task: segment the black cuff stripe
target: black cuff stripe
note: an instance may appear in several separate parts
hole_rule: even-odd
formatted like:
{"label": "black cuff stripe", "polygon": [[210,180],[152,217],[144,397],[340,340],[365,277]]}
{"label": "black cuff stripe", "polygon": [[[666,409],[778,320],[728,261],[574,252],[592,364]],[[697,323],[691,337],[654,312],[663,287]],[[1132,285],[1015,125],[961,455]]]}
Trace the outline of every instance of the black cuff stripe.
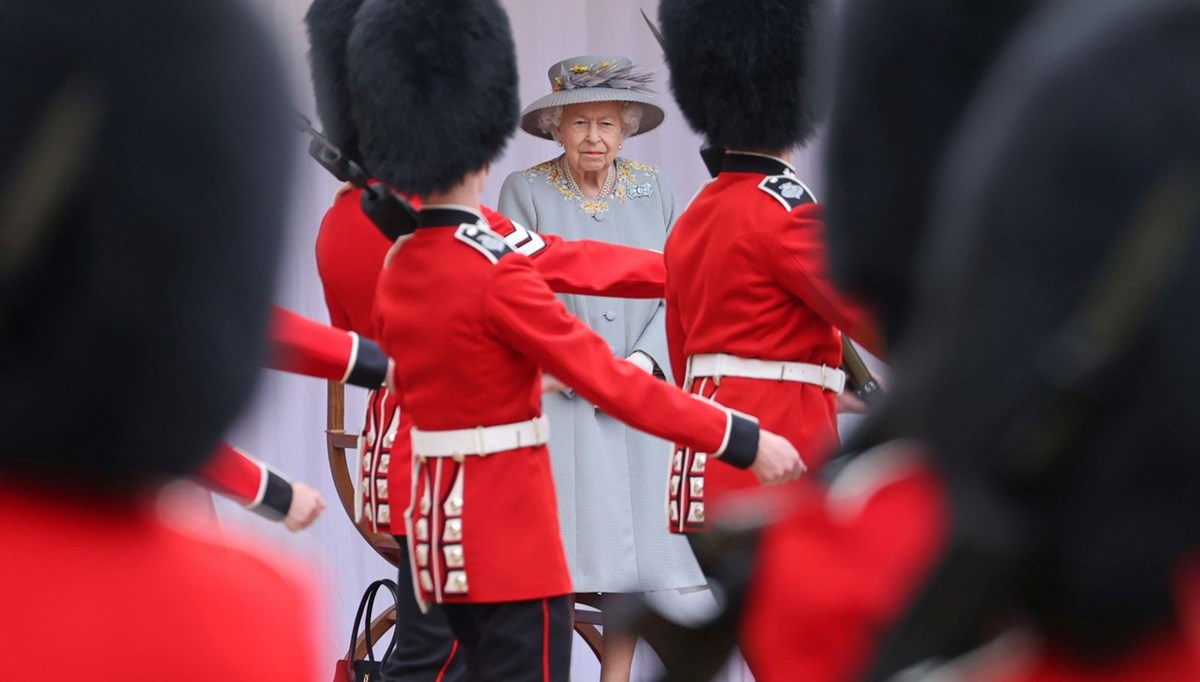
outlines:
{"label": "black cuff stripe", "polygon": [[746,469],[753,465],[757,455],[759,439],[759,424],[753,420],[737,414],[731,414],[730,432],[727,447],[721,456],[721,460],[739,469]]}
{"label": "black cuff stripe", "polygon": [[292,484],[281,476],[268,469],[266,473],[267,477],[266,488],[262,500],[255,510],[266,517],[275,520],[279,520],[285,517],[290,509],[293,495]]}
{"label": "black cuff stripe", "polygon": [[356,361],[347,378],[346,383],[370,389],[379,388],[385,382],[388,365],[388,358],[377,343],[368,339],[360,338]]}

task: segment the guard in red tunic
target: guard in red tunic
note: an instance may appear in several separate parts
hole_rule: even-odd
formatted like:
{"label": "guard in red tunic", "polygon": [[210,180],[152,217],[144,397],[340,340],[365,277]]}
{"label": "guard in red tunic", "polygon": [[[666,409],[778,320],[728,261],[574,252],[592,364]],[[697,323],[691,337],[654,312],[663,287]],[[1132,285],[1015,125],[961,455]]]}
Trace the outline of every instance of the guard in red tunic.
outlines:
{"label": "guard in red tunic", "polygon": [[[664,248],[668,274],[666,293],[668,346],[674,375],[687,390],[756,417],[767,427],[788,437],[809,466],[820,464],[838,443],[835,400],[844,387],[841,332],[879,353],[881,347],[864,311],[846,301],[828,282],[821,207],[789,163],[792,148],[807,141],[813,129],[804,100],[809,3],[665,0],[659,10],[672,91],[689,125],[728,150],[720,175],[702,189],[679,218]],[[760,473],[710,462],[711,453],[676,444],[669,482],[669,525],[675,533],[704,529],[708,507],[730,491],[759,486]]]}
{"label": "guard in red tunic", "polygon": [[[486,207],[479,207],[493,231],[502,236],[509,247],[532,259],[539,273],[555,292],[630,298],[661,298],[665,279],[665,267],[660,253],[589,240],[567,241],[555,235],[539,235]],[[322,222],[316,245],[316,257],[331,321],[335,327],[355,331],[372,339],[377,336],[372,316],[376,281],[392,244],[361,210],[362,190],[348,184],[339,189]],[[315,0],[306,14],[316,105],[328,139],[353,162],[363,164],[358,131],[351,114],[347,80],[345,50],[354,17],[362,0]],[[404,448],[406,430],[394,399],[383,389],[370,396],[365,431],[361,508],[372,531],[387,533],[391,525],[390,492],[409,489],[407,450],[397,453],[396,466],[391,465],[393,443],[399,438]],[[407,199],[419,209],[421,199],[411,194]]]}
{"label": "guard in red tunic", "polygon": [[[164,479],[194,473],[250,398],[266,343],[269,302],[287,215],[288,193],[263,189],[290,186],[293,138],[286,128],[286,73],[266,26],[244,3],[230,0],[138,0],[106,5],[84,0],[18,0],[5,3],[0,30],[0,418],[0,637],[5,679],[128,680],[168,676],[184,682],[248,682],[262,678],[260,656],[281,679],[308,682],[324,674],[314,592],[294,566],[247,542],[235,547],[212,532],[174,525],[158,499]],[[71,629],[68,655],[62,655],[66,622],[88,623]]]}
{"label": "guard in red tunic", "polygon": [[[660,253],[589,240],[567,241],[555,235],[542,235],[529,230],[485,206],[477,207],[491,228],[515,251],[530,258],[535,268],[554,292],[630,298],[653,298],[662,296],[666,270]],[[340,189],[322,222],[316,246],[317,261],[333,326],[357,331],[369,336],[378,335],[369,313],[374,303],[375,285],[389,250],[394,246],[361,211],[362,190],[348,185]],[[411,481],[407,440],[409,423],[399,409],[399,404],[385,386],[372,391],[369,397],[361,444],[362,462],[357,479],[360,484],[356,508],[362,520],[372,532],[403,534],[392,525],[392,505],[405,508]],[[413,196],[409,201],[419,208],[421,201]],[[399,502],[391,500],[395,491],[400,491]]]}
{"label": "guard in red tunic", "polygon": [[[909,662],[950,656],[993,638],[1000,623],[1036,639],[1031,669],[1014,671],[1018,657],[1007,655],[992,664],[999,680],[1137,680],[1200,679],[1200,641],[1194,628],[1197,602],[1193,584],[1200,547],[1200,461],[1195,457],[1199,402],[1193,388],[1200,375],[1193,351],[1200,337],[1195,311],[1200,289],[1191,267],[1200,256],[1200,138],[1193,123],[1200,115],[1200,45],[1192,38],[1200,24],[1200,5],[1178,0],[1066,0],[1042,4],[1007,42],[982,81],[942,160],[924,270],[916,291],[924,292],[922,328],[914,334],[894,410],[929,447],[951,503],[951,538],[928,581],[884,645],[871,677],[878,680]],[[1019,175],[1031,193],[1014,197],[1010,180]]]}
{"label": "guard in red tunic", "polygon": [[[912,329],[918,248],[927,238],[935,168],[974,93],[999,51],[1037,1],[990,0],[966,6],[953,0],[927,0],[898,4],[885,0],[855,0],[847,4],[839,24],[833,85],[833,116],[825,137],[828,236],[832,275],[852,293],[875,306],[889,347],[905,344]],[[743,613],[741,647],[760,681],[849,682],[865,673],[882,637],[902,614],[948,541],[950,508],[944,484],[932,465],[929,447],[912,438],[911,425],[867,423],[850,446],[868,450],[837,475],[830,490],[812,488],[792,511],[764,531]],[[900,51],[917,67],[896,72],[886,68]],[[896,124],[904,124],[911,135],[885,135]],[[908,377],[893,374],[897,385]]]}
{"label": "guard in red tunic", "polygon": [[[941,150],[945,132],[920,131],[942,166],[936,194],[913,199],[929,206],[930,230],[909,215],[898,224],[930,245],[929,268],[901,292],[926,292],[909,335],[910,357],[896,368],[902,380],[876,426],[895,435],[917,436],[925,445],[891,443],[857,461],[836,479],[824,503],[801,509],[766,533],[744,623],[767,680],[885,680],[909,665],[924,665],[914,679],[1046,682],[1179,680],[1200,678],[1197,577],[1200,536],[1196,432],[1193,351],[1200,333],[1191,314],[1200,291],[1186,267],[1198,257],[1196,188],[1200,143],[1190,122],[1200,115],[1200,93],[1193,77],[1200,53],[1190,35],[1200,23],[1196,3],[1159,0],[1136,3],[1067,0],[1021,17],[1011,2],[980,3],[969,35],[955,3],[923,2],[920,24],[941,40],[951,36],[957,55],[940,54],[950,80],[931,74],[891,85],[899,92],[925,92],[972,73],[933,114],[952,123],[956,142]],[[860,1],[847,15],[850,27],[889,36],[891,48],[924,43],[898,20],[913,8]],[[831,159],[848,171],[863,154],[897,159],[913,140],[861,146],[874,127],[847,128]],[[888,205],[873,200],[841,215],[877,219],[880,224],[842,223],[849,264],[862,267],[873,240],[849,246],[866,231],[883,231]],[[867,107],[858,96],[838,111],[874,111],[882,127],[930,104]],[[815,558],[840,569],[822,579],[788,564]],[[1032,194],[1013,198],[1009,180],[1019,174]],[[1007,36],[982,17],[1006,16]],[[868,269],[853,268],[858,284],[870,281]],[[862,82],[840,83],[843,94]]]}
{"label": "guard in red tunic", "polygon": [[408,536],[416,586],[424,599],[441,602],[475,676],[511,680],[566,680],[570,649],[569,580],[560,542],[546,442],[549,427],[540,416],[540,375],[544,368],[619,419],[747,466],[762,458],[773,479],[786,480],[799,474],[799,461],[790,445],[748,419],[659,383],[632,364],[614,358],[605,343],[564,310],[530,260],[509,247],[475,208],[490,163],[515,129],[518,114],[514,50],[504,10],[489,0],[446,2],[427,7],[368,0],[359,11],[349,50],[351,89],[367,170],[391,186],[425,198],[418,232],[394,252],[380,279],[375,306],[381,343],[395,361],[394,384],[413,423],[414,491]]}

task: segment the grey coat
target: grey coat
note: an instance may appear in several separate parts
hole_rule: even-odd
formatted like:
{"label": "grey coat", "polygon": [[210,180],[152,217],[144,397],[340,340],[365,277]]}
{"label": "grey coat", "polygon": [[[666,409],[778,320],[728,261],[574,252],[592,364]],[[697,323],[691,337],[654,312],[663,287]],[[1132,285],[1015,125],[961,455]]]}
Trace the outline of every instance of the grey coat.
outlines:
{"label": "grey coat", "polygon": [[[576,592],[630,592],[689,587],[705,583],[685,539],[667,532],[665,494],[671,444],[629,428],[569,391],[546,396],[542,402],[551,427],[550,447],[564,546]],[[617,158],[618,180],[610,197],[593,201],[573,193],[553,160],[507,176],[500,193],[499,211],[533,231],[560,235],[566,239],[592,239],[661,251],[676,212],[673,195],[656,168]],[[670,378],[662,301],[560,295],[567,308],[599,334],[620,358],[641,350]]]}

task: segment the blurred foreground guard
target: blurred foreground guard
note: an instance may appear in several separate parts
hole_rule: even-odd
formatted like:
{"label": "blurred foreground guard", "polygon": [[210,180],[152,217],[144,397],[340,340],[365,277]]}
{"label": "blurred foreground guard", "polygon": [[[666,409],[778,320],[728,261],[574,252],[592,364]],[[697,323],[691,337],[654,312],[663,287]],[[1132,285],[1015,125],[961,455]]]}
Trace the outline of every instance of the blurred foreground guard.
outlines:
{"label": "blurred foreground guard", "polygon": [[[885,316],[889,341],[913,349],[905,355],[921,357],[940,382],[934,390],[902,393],[890,407],[891,414],[872,425],[869,445],[900,436],[926,435],[962,425],[958,437],[975,437],[976,454],[997,435],[996,423],[1008,421],[1000,430],[1018,431],[1029,418],[1010,406],[998,413],[989,412],[993,399],[1021,402],[1008,387],[1007,397],[991,392],[1015,368],[1021,373],[1055,366],[1056,353],[1028,351],[1033,346],[1054,344],[1029,339],[1029,330],[1019,325],[1028,308],[1045,315],[1043,288],[1055,293],[1065,287],[1075,306],[1094,285],[1091,280],[1106,281],[1106,256],[1085,250],[1089,257],[1066,272],[1059,269],[1078,242],[1091,242],[1098,235],[1101,250],[1112,250],[1139,264],[1116,272],[1131,273],[1117,278],[1119,290],[1144,290],[1145,273],[1170,272],[1170,259],[1135,257],[1123,230],[1174,223],[1174,228],[1151,227],[1149,244],[1171,244],[1170,232],[1187,234],[1185,260],[1195,249],[1195,223],[1176,193],[1181,186],[1194,193],[1195,179],[1171,170],[1177,161],[1162,153],[1172,149],[1195,164],[1195,138],[1185,122],[1193,118],[1197,99],[1183,87],[1176,96],[1168,96],[1195,66],[1175,67],[1172,63],[1194,64],[1195,56],[1180,36],[1195,32],[1194,9],[1177,2],[1170,8],[1121,9],[1108,2],[1099,14],[1108,18],[1080,20],[1095,8],[1083,2],[1067,6],[1033,43],[1050,47],[1061,42],[1050,36],[1088,34],[1087,40],[1076,37],[1066,48],[1077,61],[1072,69],[1059,62],[1056,77],[1048,76],[1037,63],[1050,60],[1047,53],[1029,57],[1030,38],[1025,37],[1027,60],[1011,69],[1004,85],[991,81],[989,98],[973,107],[976,140],[992,140],[986,155],[979,142],[958,154],[957,165],[944,175],[952,180],[943,189],[943,197],[957,198],[971,184],[976,201],[986,194],[991,203],[978,203],[970,220],[961,211],[950,221],[942,211],[942,239],[950,239],[966,225],[988,221],[987,236],[976,240],[973,262],[962,263],[965,250],[936,260],[943,265],[984,270],[978,277],[955,270],[956,277],[940,277],[937,289],[957,294],[963,279],[972,278],[973,301],[955,308],[957,316],[947,319],[945,306],[938,306],[917,325],[908,325],[909,300],[902,300],[895,316]],[[934,454],[945,440],[930,437],[927,444],[917,441],[893,442],[866,456],[836,479],[827,500],[814,499],[768,531],[760,556],[744,625],[754,631],[747,638],[747,654],[767,663],[758,679],[850,680],[863,676],[876,641],[900,615],[946,541],[945,476],[939,481],[922,461],[940,463],[948,458]],[[1062,494],[1101,482],[1113,490],[1092,496],[1092,501],[1113,505],[1105,515],[1072,502],[1079,515],[1028,513],[1023,517],[1051,529],[1049,542],[1060,542],[1052,561],[1040,559],[1034,569],[1017,574],[1057,583],[1055,590],[1025,585],[1021,591],[1037,593],[1042,603],[1026,621],[1043,638],[1042,652],[1026,650],[996,665],[996,658],[983,658],[981,666],[939,673],[957,672],[957,679],[1081,679],[1195,679],[1195,647],[1182,639],[1195,622],[1195,577],[1187,575],[1187,557],[1195,555],[1195,536],[1184,537],[1197,514],[1189,505],[1186,487],[1194,477],[1178,466],[1163,462],[1162,469],[1180,477],[1161,487],[1164,497],[1148,494],[1142,499],[1133,498],[1120,475],[1112,476],[1113,464],[1085,473],[1095,481],[1063,479]],[[888,301],[880,293],[906,298],[911,290],[904,278],[916,272],[915,262],[906,263],[902,254],[917,250],[880,247],[887,242],[924,239],[924,209],[932,172],[942,155],[942,148],[988,64],[1029,9],[1002,2],[933,11],[941,23],[937,40],[913,40],[913,32],[903,29],[905,16],[913,6],[885,8],[864,0],[848,7],[848,20],[859,29],[851,38],[875,34],[866,46],[849,41],[840,51],[861,55],[870,53],[854,49],[873,46],[882,54],[889,50],[877,43],[881,32],[893,44],[920,44],[939,57],[929,60],[947,72],[908,72],[891,91],[853,86],[872,66],[843,61],[830,144],[831,165],[844,164],[831,174],[831,233],[843,237],[840,255],[837,238],[833,245],[835,271],[870,299]],[[906,664],[934,654],[953,655],[982,640],[967,618],[972,606],[987,605],[989,609],[974,609],[993,617],[1021,611],[1011,589],[995,589],[987,577],[1005,576],[1009,587],[1026,579],[1013,577],[1011,559],[993,556],[970,571],[936,583],[929,591],[941,613],[918,612],[908,635],[889,646],[875,675],[882,677]],[[1168,520],[1161,527],[1180,534],[1163,540],[1160,552],[1147,547],[1146,539],[1158,533],[1158,523],[1142,521],[1138,540],[1115,540],[1115,545],[1102,548],[1114,554],[1090,567],[1110,574],[1107,595],[1095,589],[1104,583],[1083,573],[1086,562],[1101,557],[1096,546],[1085,552],[1085,538],[1071,538],[1058,532],[1071,522],[1083,525],[1093,518],[1100,524],[1087,530],[1107,534],[1128,520],[1157,514]],[[1156,431],[1163,429],[1174,434],[1142,433],[1138,426],[1099,431],[1089,436],[1111,448],[1114,435],[1137,430],[1149,447],[1174,441],[1174,454],[1164,447],[1153,457],[1181,458],[1188,436],[1186,401],[1171,406],[1172,416],[1123,416],[1128,421],[1140,420]],[[955,524],[988,523],[985,505],[968,491],[979,485],[956,485],[952,499],[960,508]],[[988,132],[996,122],[981,123],[983,112],[1002,111],[1014,91],[1020,93],[1025,119],[1007,124],[1001,139],[993,141]],[[1108,628],[1120,622],[1130,626],[1127,636],[1109,640],[1105,657],[1071,644],[1091,628]],[[872,249],[902,256],[889,272],[897,274],[901,288],[889,292],[882,279],[853,279],[853,274],[871,273]],[[993,290],[985,315],[1005,315],[988,321],[988,335],[977,329],[966,342],[955,334],[954,327],[980,313],[977,304],[985,279]],[[874,136],[887,121],[876,120],[893,109],[900,118],[946,123],[938,128],[914,130],[905,136]],[[939,365],[947,347],[931,346],[929,333],[910,341],[911,327],[956,336],[952,343],[962,362],[949,369]],[[1067,97],[1076,99],[1073,107],[1063,102],[1064,95],[1047,98],[1049,108],[1037,106],[1029,86],[1013,87],[1034,72],[1040,72],[1038,97],[1078,79]],[[1189,308],[1166,300],[1133,308],[1160,316],[1163,309],[1175,311],[1170,322],[1178,331],[1196,332],[1194,319],[1178,319]],[[1153,555],[1174,556],[1119,588],[1112,576],[1135,577],[1126,563],[1123,569],[1113,558],[1134,561]],[[1141,471],[1128,484],[1156,473],[1134,460],[1143,456],[1136,442],[1127,441],[1122,466]],[[1134,386],[1122,383],[1142,360],[1142,338],[1135,345],[1136,358],[1117,376],[1116,393],[1124,399]],[[888,202],[875,200],[902,187],[927,189],[910,194],[908,203],[888,210]],[[1021,149],[1019,160],[1006,157],[1004,166],[972,170],[984,158],[994,159],[1005,147]],[[1129,183],[1130,193],[1117,192],[1115,201],[1101,204],[1095,197],[1108,192],[1101,185],[1105,180]],[[1021,278],[1023,299],[1004,300],[1013,273],[1026,274],[1035,267],[1035,278]],[[939,396],[921,421],[896,407],[921,405],[926,396]],[[865,157],[883,166],[876,181],[864,182],[870,176],[861,166],[858,173],[847,172]],[[1069,328],[1065,302],[1059,302],[1054,323],[1040,322],[1040,329]],[[916,375],[918,365],[910,361],[896,367],[900,386]],[[842,190],[863,202],[840,212],[834,210]],[[1005,179],[1020,175],[1025,198],[1017,200],[1005,193],[1013,184]],[[1157,600],[1159,613],[1149,618],[1137,611],[1156,602],[1146,594],[1156,592],[1168,598]],[[1138,124],[1153,119],[1179,122],[1177,127],[1155,130]],[[1125,51],[1134,56],[1129,66],[1121,69],[1108,60]],[[1036,409],[1049,401],[1032,390],[1023,399]],[[1145,83],[1146,72],[1166,74],[1169,84]],[[1100,317],[1122,319],[1117,306],[1104,305]],[[1099,31],[1095,23],[1106,23],[1110,29],[1127,23],[1118,40],[1111,30]],[[1100,86],[1100,73],[1110,71],[1118,76],[1109,86]],[[1154,406],[1153,391],[1140,395],[1141,409]],[[974,343],[987,338],[984,354],[970,357]],[[1170,359],[1161,364],[1160,388],[1170,374]],[[1103,93],[1121,93],[1119,100],[1097,105]],[[917,168],[912,176],[903,177],[886,169]],[[1157,206],[1154,219],[1143,219],[1143,207]],[[1079,598],[1091,590],[1089,609],[1080,609]],[[1004,207],[998,223],[988,219],[995,207]],[[1078,632],[1065,636],[1063,621],[1069,621]],[[1057,624],[1043,620],[1036,612],[1051,612]],[[915,672],[911,679],[929,679],[928,670]],[[1078,162],[1081,151],[1092,155],[1086,165]],[[920,3],[928,11],[943,3],[935,1]],[[995,420],[985,433],[976,432],[988,419]],[[1054,249],[1032,242],[1054,239]],[[977,599],[1002,594],[1000,603]],[[1165,343],[1179,355],[1178,339]],[[938,98],[920,97],[920,92],[937,92]],[[1174,505],[1178,520],[1163,511]],[[1040,216],[1036,224],[1021,224],[1034,215]],[[1007,233],[1019,224],[1019,239]],[[1010,352],[1005,345],[1013,345],[1015,334],[1019,348]],[[1030,261],[1016,269],[1013,259]],[[1158,482],[1143,486],[1143,491],[1159,487]],[[1157,56],[1145,49],[1159,44]],[[898,234],[880,236],[884,230],[898,230]],[[1036,137],[1028,135],[1030,128],[1042,132]],[[996,254],[1004,254],[999,263],[991,262]],[[998,21],[975,21],[989,15]],[[1076,564],[1068,573],[1067,559]],[[1142,325],[1138,334],[1150,337]],[[822,569],[836,564],[836,572]],[[1179,288],[1177,269],[1173,286]],[[1092,127],[1079,130],[1082,121]],[[1064,579],[1073,574],[1074,585]],[[1150,39],[1146,32],[1160,33]]]}
{"label": "blurred foreground guard", "polygon": [[313,600],[295,576],[273,561],[170,526],[155,513],[154,498],[164,479],[196,471],[216,445],[218,436],[243,406],[264,351],[270,283],[282,223],[283,195],[262,190],[286,185],[289,163],[282,71],[266,34],[245,8],[234,2],[134,1],[114,4],[55,0],[4,3],[0,43],[0,294],[0,543],[6,556],[0,567],[0,643],[7,679],[154,679],[166,674],[185,680],[254,680],[262,675],[254,661],[270,660],[272,673],[286,679],[315,679]]}
{"label": "blurred foreground guard", "polygon": [[908,369],[908,383],[897,393],[896,414],[930,445],[951,500],[952,540],[922,594],[884,648],[870,679],[885,679],[907,664],[961,654],[1007,628],[1027,641],[990,660],[986,652],[943,671],[969,680],[1179,680],[1200,678],[1196,558],[1200,551],[1200,460],[1196,456],[1195,348],[1200,339],[1200,281],[1188,268],[1200,255],[1200,131],[1194,123],[1200,116],[1200,5],[1182,0],[1138,2],[1066,0],[1047,4],[1015,38],[974,101],[941,176],[921,329],[899,367]]}
{"label": "blurred foreground guard", "polygon": [[[979,0],[968,5],[954,0],[917,0],[900,4],[885,0],[854,0],[844,5],[838,28],[833,73],[830,125],[826,140],[828,231],[832,274],[849,292],[877,306],[886,342],[893,347],[906,347],[913,330],[914,285],[920,265],[918,254],[927,236],[935,179],[947,147],[990,66],[1038,1]],[[844,682],[864,674],[882,633],[892,627],[947,540],[945,488],[931,470],[929,446],[913,438],[914,425],[880,417],[871,419],[845,446],[855,456],[846,467],[842,458],[821,475],[832,480],[829,488],[812,489],[799,505],[763,531],[742,620],[744,654],[756,664],[759,682],[800,679],[812,682]],[[901,54],[910,69],[888,69]],[[897,386],[908,380],[902,368],[894,368]]]}

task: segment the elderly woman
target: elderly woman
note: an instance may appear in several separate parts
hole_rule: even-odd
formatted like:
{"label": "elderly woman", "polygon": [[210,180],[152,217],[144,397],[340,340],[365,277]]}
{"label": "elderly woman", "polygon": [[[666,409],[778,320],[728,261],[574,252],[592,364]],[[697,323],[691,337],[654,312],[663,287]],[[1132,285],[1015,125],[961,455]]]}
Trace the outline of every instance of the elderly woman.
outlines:
{"label": "elderly woman", "polygon": [[[677,210],[670,188],[655,168],[617,156],[625,138],[651,131],[663,122],[664,114],[647,87],[650,76],[636,72],[628,59],[617,56],[580,56],[557,63],[548,71],[553,91],[524,110],[520,127],[531,135],[556,141],[564,152],[551,160],[507,177],[500,192],[499,211],[534,231],[553,233],[568,239],[592,239],[661,251]],[[627,593],[699,586],[705,582],[685,540],[668,534],[663,499],[671,444],[628,428],[569,390],[546,395],[543,406],[551,424],[551,451],[564,544],[576,592]],[[668,373],[663,304],[660,300],[620,300],[568,295],[562,297],[569,310],[599,333],[617,354],[660,376]],[[628,678],[634,642],[606,627],[602,680]]]}

